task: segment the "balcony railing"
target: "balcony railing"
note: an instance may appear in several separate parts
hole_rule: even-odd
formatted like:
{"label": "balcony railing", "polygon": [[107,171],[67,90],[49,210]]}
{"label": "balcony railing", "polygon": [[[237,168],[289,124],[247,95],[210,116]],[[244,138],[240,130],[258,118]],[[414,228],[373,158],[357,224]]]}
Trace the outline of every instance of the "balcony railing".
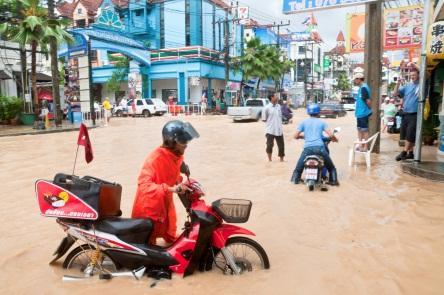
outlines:
{"label": "balcony railing", "polygon": [[187,47],[166,49],[156,50],[151,51],[151,62],[169,61],[173,60],[188,59],[200,59],[209,60],[217,62],[221,62],[223,57],[221,52],[210,49],[205,47],[199,46],[195,46],[191,47]]}

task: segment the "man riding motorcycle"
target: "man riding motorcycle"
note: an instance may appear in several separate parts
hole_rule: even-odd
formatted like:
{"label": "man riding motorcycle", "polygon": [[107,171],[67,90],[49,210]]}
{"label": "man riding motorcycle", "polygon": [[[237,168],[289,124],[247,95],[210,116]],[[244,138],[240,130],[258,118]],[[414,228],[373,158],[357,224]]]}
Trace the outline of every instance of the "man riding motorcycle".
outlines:
{"label": "man riding motorcycle", "polygon": [[327,129],[327,124],[323,121],[319,119],[320,109],[319,104],[312,104],[307,107],[307,114],[311,117],[301,122],[293,138],[297,139],[302,138],[302,133],[305,140],[304,149],[293,172],[291,180],[295,185],[301,183],[301,178],[304,167],[304,159],[309,155],[318,155],[323,157],[326,167],[329,172],[329,179],[328,184],[333,185],[339,185],[337,178],[337,171],[325,147],[323,139],[323,135],[324,131],[333,141],[338,141],[331,131]]}
{"label": "man riding motorcycle", "polygon": [[193,139],[200,136],[190,123],[186,123],[178,120],[174,120],[167,123],[162,129],[163,144],[152,152],[148,156],[145,160],[138,178],[138,185],[132,213],[132,218],[151,218],[154,224],[154,229],[149,242],[151,244],[155,244],[158,237],[162,238],[168,243],[173,243],[176,239],[176,213],[172,197],[174,193],[178,193],[187,189],[185,185],[181,183],[182,178],[179,172],[185,172],[183,169],[183,156],[188,143]]}

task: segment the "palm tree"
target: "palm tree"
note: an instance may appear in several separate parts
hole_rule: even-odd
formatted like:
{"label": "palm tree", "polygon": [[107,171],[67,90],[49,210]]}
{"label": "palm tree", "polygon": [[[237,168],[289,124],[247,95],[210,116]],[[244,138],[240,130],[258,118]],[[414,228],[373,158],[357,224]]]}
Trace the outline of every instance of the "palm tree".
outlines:
{"label": "palm tree", "polygon": [[279,51],[275,46],[271,45],[262,44],[259,38],[253,38],[246,43],[247,46],[242,56],[233,59],[233,67],[235,71],[243,71],[243,82],[251,78],[258,78],[256,88],[256,92],[259,90],[260,82],[269,78],[273,79],[277,85],[282,75],[288,70],[285,62],[281,61],[281,56]]}
{"label": "palm tree", "polygon": [[51,31],[47,32],[48,37],[50,46],[51,67],[53,90],[54,106],[56,113],[55,122],[56,126],[60,126],[62,121],[62,116],[60,104],[60,93],[59,89],[60,81],[60,75],[58,67],[57,45],[62,42],[72,43],[74,40],[72,36],[63,29],[69,25],[69,21],[62,19],[56,19],[54,11],[54,0],[48,0],[48,14],[49,18],[47,22],[48,27]]}
{"label": "palm tree", "polygon": [[[37,73],[36,69],[37,53],[38,46],[43,52],[47,52],[47,45],[51,39],[56,40],[57,44],[66,41],[72,43],[73,39],[70,34],[63,30],[63,22],[56,19],[48,19],[48,11],[40,5],[39,0],[20,0],[22,9],[18,11],[19,19],[17,23],[10,23],[7,29],[10,39],[19,43],[23,48],[27,44],[31,44],[31,70],[32,92],[32,100],[35,106],[38,104],[36,79]],[[52,61],[52,67],[57,67],[57,62]],[[53,75],[53,79],[58,77]]]}

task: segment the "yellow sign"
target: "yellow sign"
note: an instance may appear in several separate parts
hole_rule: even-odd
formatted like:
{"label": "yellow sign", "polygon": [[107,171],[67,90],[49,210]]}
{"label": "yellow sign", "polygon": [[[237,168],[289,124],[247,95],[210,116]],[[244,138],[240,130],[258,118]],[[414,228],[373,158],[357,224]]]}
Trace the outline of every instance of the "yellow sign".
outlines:
{"label": "yellow sign", "polygon": [[435,23],[430,26],[428,34],[427,51],[427,60],[430,61],[435,62],[432,60],[440,59],[444,59],[444,52],[443,48],[444,44],[444,21],[440,21]]}

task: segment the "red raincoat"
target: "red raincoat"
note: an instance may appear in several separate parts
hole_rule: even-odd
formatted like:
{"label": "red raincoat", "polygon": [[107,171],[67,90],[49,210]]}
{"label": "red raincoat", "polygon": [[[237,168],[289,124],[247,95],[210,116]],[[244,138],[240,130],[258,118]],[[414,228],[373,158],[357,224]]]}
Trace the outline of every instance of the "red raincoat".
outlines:
{"label": "red raincoat", "polygon": [[149,243],[154,245],[157,237],[161,237],[167,242],[173,242],[176,238],[176,213],[173,198],[173,193],[169,192],[168,188],[181,182],[180,168],[183,160],[183,156],[178,156],[166,148],[160,147],[156,149],[146,158],[138,179],[138,186],[132,212],[132,218],[149,218],[153,220],[154,224],[154,228]]}

